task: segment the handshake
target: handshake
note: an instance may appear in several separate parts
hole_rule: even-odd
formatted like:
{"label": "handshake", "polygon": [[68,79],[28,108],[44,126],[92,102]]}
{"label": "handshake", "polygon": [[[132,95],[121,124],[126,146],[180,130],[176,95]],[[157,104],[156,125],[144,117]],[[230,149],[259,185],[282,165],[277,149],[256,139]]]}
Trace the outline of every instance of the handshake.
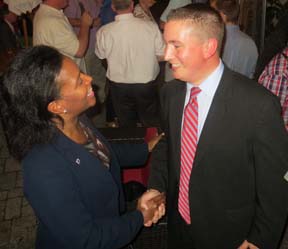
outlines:
{"label": "handshake", "polygon": [[144,221],[144,226],[149,227],[154,223],[157,223],[159,219],[163,217],[165,214],[165,208],[166,198],[165,193],[161,193],[158,191],[153,189],[145,192],[138,200],[137,206],[137,210],[138,210],[142,213]]}

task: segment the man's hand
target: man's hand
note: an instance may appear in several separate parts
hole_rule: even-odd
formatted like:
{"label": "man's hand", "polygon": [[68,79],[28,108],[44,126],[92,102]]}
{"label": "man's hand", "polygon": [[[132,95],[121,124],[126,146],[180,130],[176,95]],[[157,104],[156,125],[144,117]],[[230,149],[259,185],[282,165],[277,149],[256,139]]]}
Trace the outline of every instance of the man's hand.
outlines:
{"label": "man's hand", "polygon": [[259,249],[259,248],[251,243],[250,243],[246,240],[240,245],[241,246],[237,248],[240,249]]}
{"label": "man's hand", "polygon": [[145,192],[138,201],[137,208],[140,212],[141,210],[144,220],[144,225],[146,226],[150,226],[154,223],[157,223],[160,218],[165,214],[165,201],[166,197],[164,193],[160,193],[159,191],[155,190],[152,190]]}
{"label": "man's hand", "polygon": [[92,26],[95,27],[99,27],[101,24],[101,19],[99,17],[95,17],[97,18],[94,18]]}

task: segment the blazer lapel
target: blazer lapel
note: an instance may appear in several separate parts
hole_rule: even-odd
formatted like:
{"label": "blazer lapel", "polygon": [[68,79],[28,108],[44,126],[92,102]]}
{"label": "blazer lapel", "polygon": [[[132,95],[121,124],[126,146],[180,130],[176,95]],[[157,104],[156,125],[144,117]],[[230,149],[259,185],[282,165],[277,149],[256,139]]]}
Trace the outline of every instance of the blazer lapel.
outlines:
{"label": "blazer lapel", "polygon": [[181,142],[181,131],[182,119],[185,101],[186,91],[186,83],[182,82],[177,82],[177,88],[175,88],[175,93],[172,97],[171,105],[170,110],[172,110],[171,117],[172,119],[170,123],[171,125],[170,131],[174,132],[170,132],[171,140],[175,142],[175,162],[179,162],[180,163],[175,165],[175,170],[177,175],[177,179],[179,179],[180,175],[180,164]]}
{"label": "blazer lapel", "polygon": [[215,94],[208,113],[201,135],[198,142],[196,154],[194,162],[193,168],[197,168],[197,166],[205,154],[205,153],[211,144],[211,141],[215,141],[215,135],[217,135],[218,127],[222,125],[225,120],[225,115],[228,111],[229,107],[229,100],[231,97],[228,90],[229,86],[229,73],[230,71],[225,68],[221,79],[218,87]]}
{"label": "blazer lapel", "polygon": [[94,160],[98,162],[97,158],[89,154],[82,145],[79,145],[73,142],[69,139],[63,134],[59,131],[59,133],[56,137],[54,142],[53,145],[66,159],[70,161],[72,166],[75,167],[81,167],[82,161],[83,163],[82,157],[83,159],[83,152],[85,155],[85,157],[92,157],[89,159]]}

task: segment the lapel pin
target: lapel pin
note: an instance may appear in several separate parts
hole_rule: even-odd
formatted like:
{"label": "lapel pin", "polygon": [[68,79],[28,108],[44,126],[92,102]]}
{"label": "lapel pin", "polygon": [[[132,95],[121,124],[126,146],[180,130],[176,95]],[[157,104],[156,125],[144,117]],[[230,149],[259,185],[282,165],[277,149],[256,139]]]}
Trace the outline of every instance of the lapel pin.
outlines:
{"label": "lapel pin", "polygon": [[76,160],[76,164],[80,165],[80,159],[78,157]]}

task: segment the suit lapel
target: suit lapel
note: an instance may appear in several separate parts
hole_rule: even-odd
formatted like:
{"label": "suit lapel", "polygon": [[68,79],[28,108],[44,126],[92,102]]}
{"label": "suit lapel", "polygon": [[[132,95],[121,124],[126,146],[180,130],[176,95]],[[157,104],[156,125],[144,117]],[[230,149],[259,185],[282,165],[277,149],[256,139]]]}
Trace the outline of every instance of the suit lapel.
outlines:
{"label": "suit lapel", "polygon": [[171,125],[170,131],[174,132],[170,132],[171,140],[171,141],[175,141],[175,152],[176,150],[175,157],[175,162],[179,162],[179,163],[175,165],[175,170],[177,175],[177,179],[179,179],[180,175],[180,164],[181,142],[181,130],[183,111],[185,102],[186,90],[186,83],[182,82],[177,82],[176,85],[175,92],[172,97],[171,106],[170,110],[172,110],[172,112],[170,116],[172,119],[170,123]]}
{"label": "suit lapel", "polygon": [[215,135],[219,135],[216,133],[225,121],[225,116],[229,109],[229,100],[231,97],[228,90],[229,86],[230,78],[230,71],[226,68],[225,68],[221,79],[218,87],[216,91],[208,113],[207,117],[198,142],[196,154],[193,167],[197,168],[199,163],[212,143],[210,142],[216,140]]}
{"label": "suit lapel", "polygon": [[56,137],[54,142],[53,145],[65,158],[71,162],[71,166],[80,167],[85,157],[85,161],[87,157],[88,156],[90,160],[95,160],[96,162],[94,163],[99,163],[97,158],[91,155],[90,154],[82,145],[77,144],[73,142],[69,139],[63,134],[59,131],[59,133]]}

